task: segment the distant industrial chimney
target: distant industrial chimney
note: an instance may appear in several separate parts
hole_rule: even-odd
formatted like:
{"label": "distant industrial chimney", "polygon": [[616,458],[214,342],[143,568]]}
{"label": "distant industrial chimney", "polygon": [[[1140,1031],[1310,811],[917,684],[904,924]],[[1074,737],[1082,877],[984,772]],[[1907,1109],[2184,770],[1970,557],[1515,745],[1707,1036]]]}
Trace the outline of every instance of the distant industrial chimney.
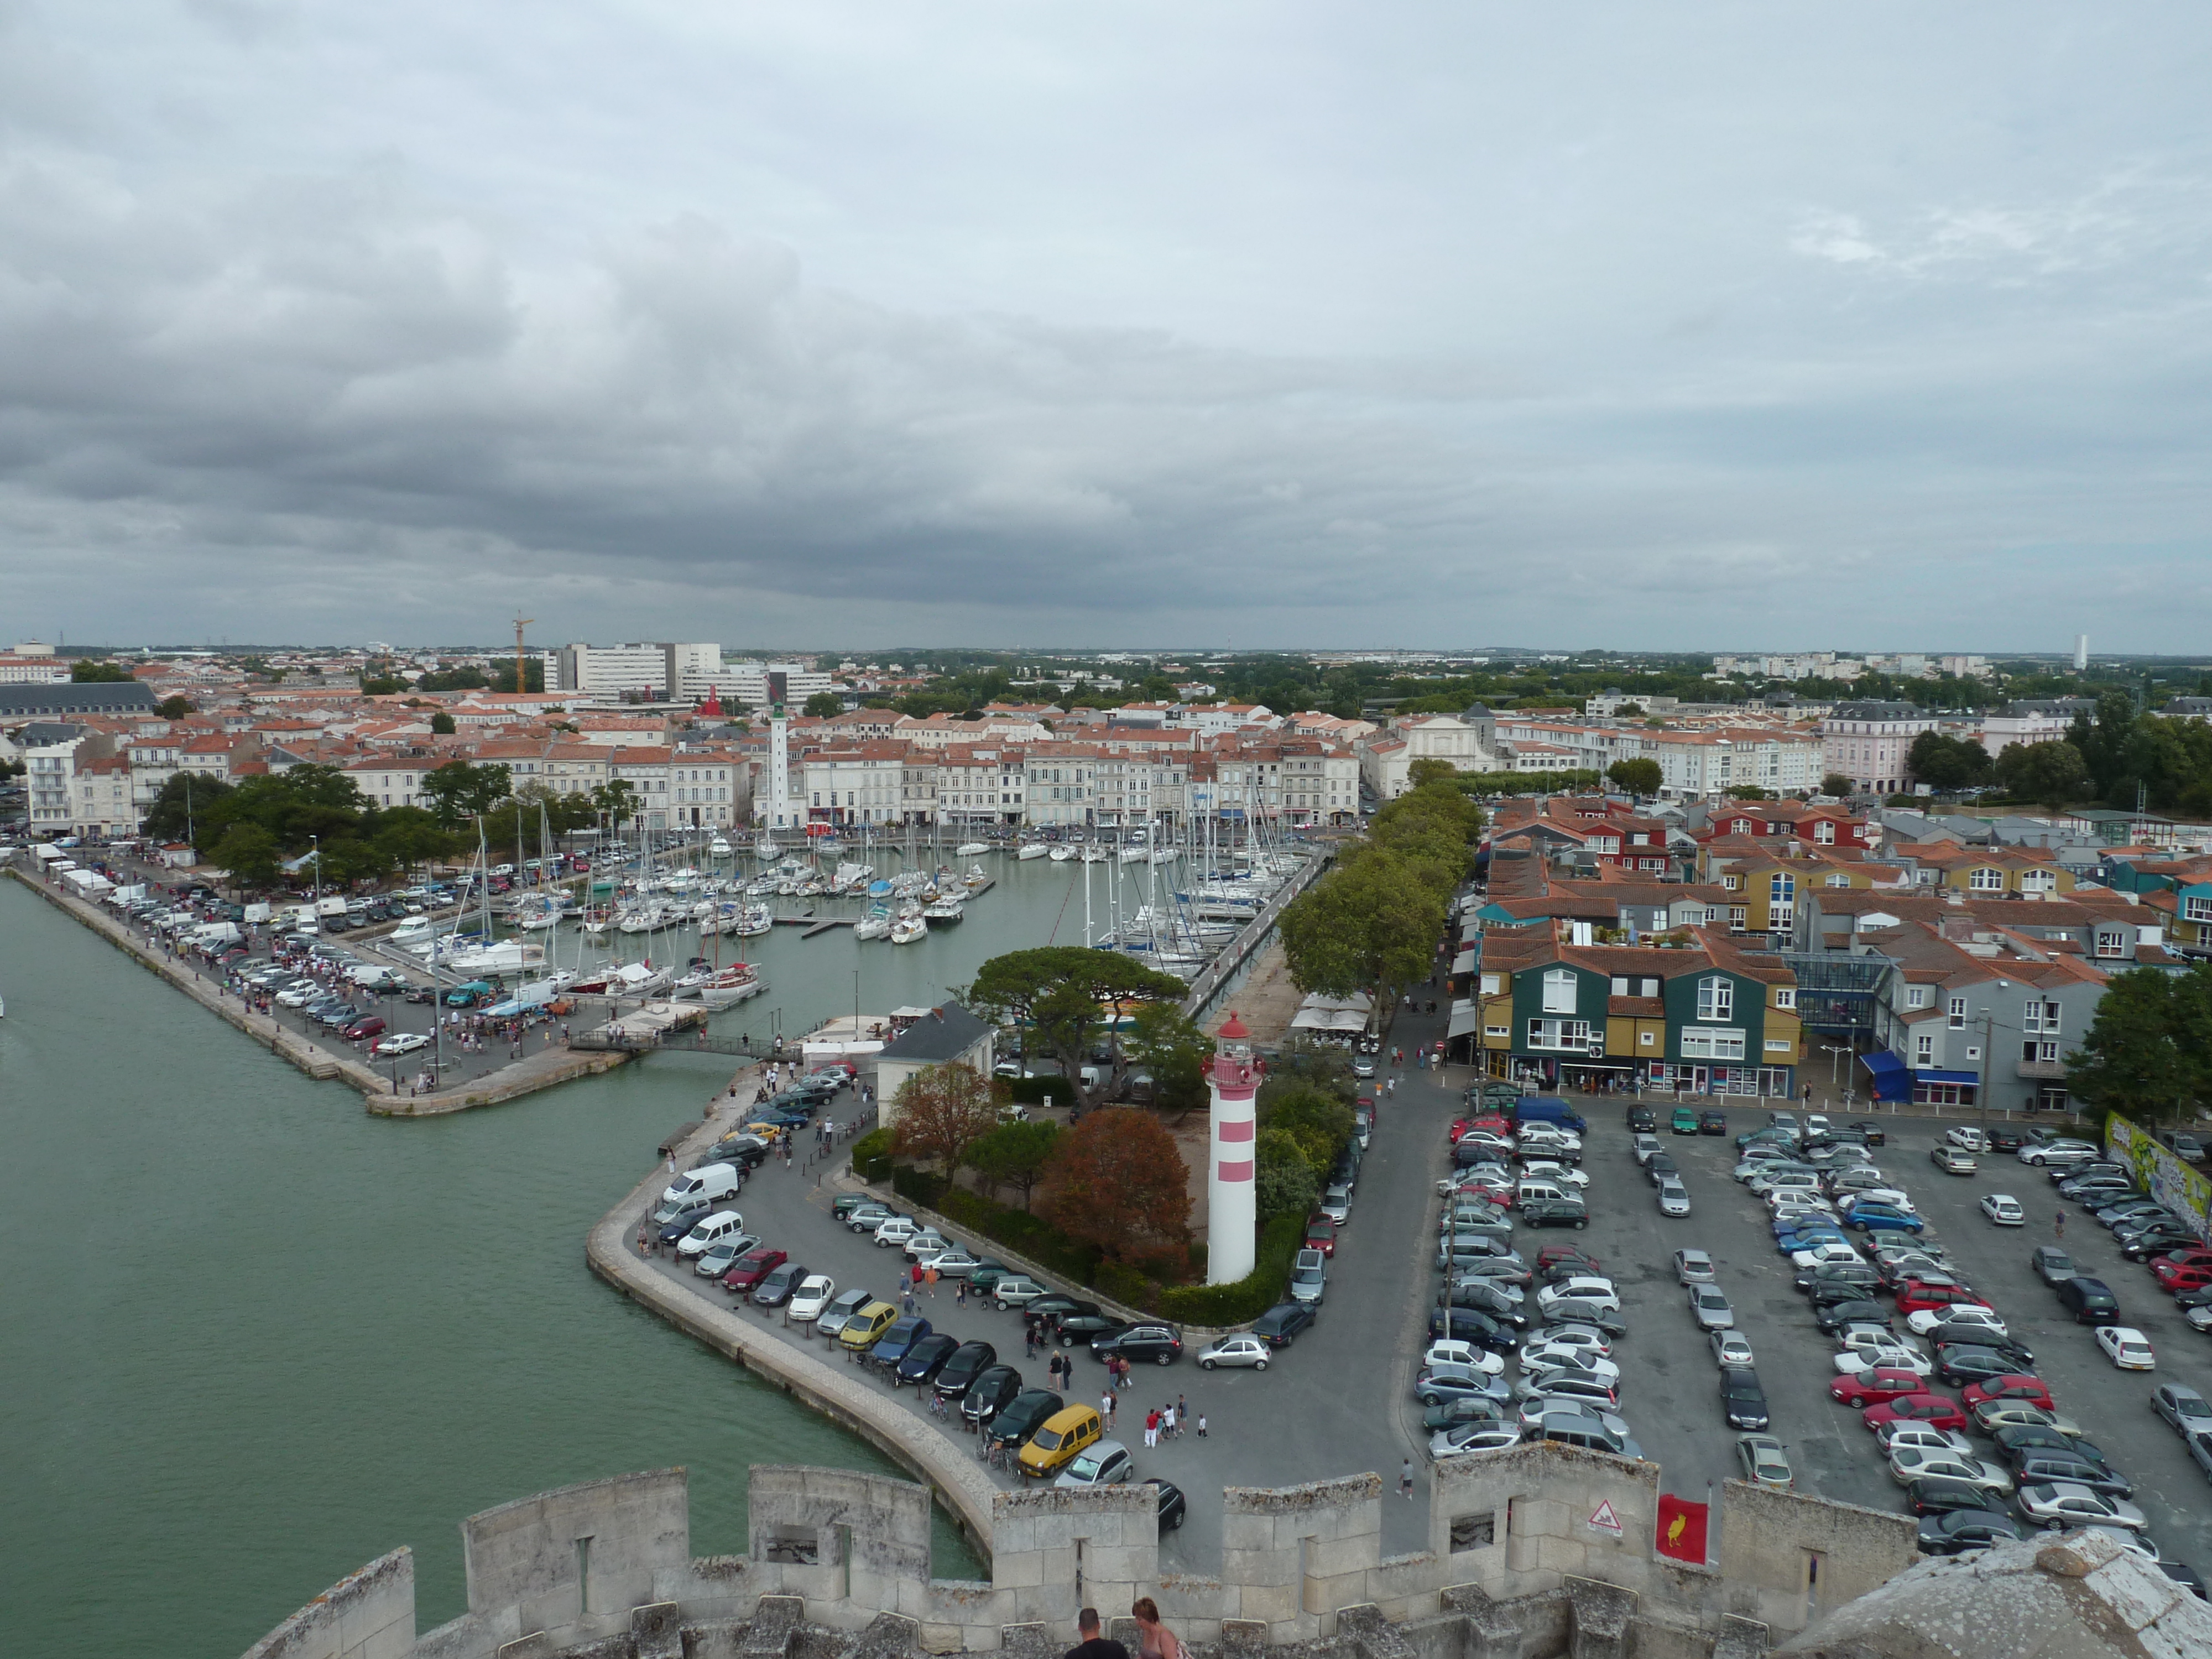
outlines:
{"label": "distant industrial chimney", "polygon": [[2076,635],[2074,649],[2073,665],[2076,671],[2086,670],[2088,661],[2088,635],[2085,633]]}

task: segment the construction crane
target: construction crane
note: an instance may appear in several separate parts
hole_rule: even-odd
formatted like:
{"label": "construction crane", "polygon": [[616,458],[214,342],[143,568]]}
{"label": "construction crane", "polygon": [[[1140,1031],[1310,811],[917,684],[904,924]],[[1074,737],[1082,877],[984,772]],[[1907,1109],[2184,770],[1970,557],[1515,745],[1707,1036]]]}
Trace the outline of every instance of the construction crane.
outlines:
{"label": "construction crane", "polygon": [[526,690],[526,680],[525,673],[525,628],[536,620],[532,618],[523,618],[518,615],[514,621],[515,640],[515,653],[516,693],[520,694]]}

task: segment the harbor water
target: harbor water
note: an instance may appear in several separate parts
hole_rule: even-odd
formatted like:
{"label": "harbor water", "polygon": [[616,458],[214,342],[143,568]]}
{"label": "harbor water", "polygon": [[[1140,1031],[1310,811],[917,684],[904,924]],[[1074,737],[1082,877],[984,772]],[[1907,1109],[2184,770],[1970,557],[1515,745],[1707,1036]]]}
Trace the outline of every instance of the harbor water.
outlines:
{"label": "harbor water", "polygon": [[[333,1581],[397,1544],[414,1546],[424,1627],[465,1610],[457,1522],[467,1514],[551,1486],[678,1463],[691,1470],[694,1553],[741,1552],[746,1465],[795,1461],[889,1470],[880,1454],[598,1285],[583,1265],[584,1232],[725,1076],[728,1062],[673,1052],[505,1105],[422,1121],[372,1118],[343,1085],[313,1082],[142,970],[32,892],[0,880],[0,1282],[6,1285],[5,1343],[0,1343],[0,1601],[22,1652],[116,1656],[234,1655]],[[829,1016],[938,1001],[994,953],[1083,938],[1082,864],[985,858],[1000,884],[967,904],[965,921],[909,946],[785,928],[744,943],[769,982],[766,994],[716,1017],[716,1030],[800,1030]],[[976,1560],[940,1517],[935,1571],[970,1577]],[[1143,866],[1091,866],[1099,927],[1109,873],[1142,902]]]}

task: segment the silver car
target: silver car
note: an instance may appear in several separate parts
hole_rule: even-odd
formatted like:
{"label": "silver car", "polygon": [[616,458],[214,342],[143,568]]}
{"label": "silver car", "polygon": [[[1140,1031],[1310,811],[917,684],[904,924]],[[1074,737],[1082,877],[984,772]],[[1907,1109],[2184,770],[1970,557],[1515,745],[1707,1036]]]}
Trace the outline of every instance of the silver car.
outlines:
{"label": "silver car", "polygon": [[2130,1502],[2098,1493],[2084,1485],[2063,1482],[2029,1485],[2020,1489],[2016,1500],[2023,1515],[2037,1523],[2053,1529],[2090,1525],[2118,1527],[2139,1532],[2148,1524],[2143,1511]]}
{"label": "silver car", "polygon": [[1696,1285],[1690,1287],[1690,1302],[1693,1316],[1701,1329],[1708,1332],[1733,1328],[1735,1316],[1727,1297],[1713,1285]]}
{"label": "silver car", "polygon": [[1465,1453],[1478,1453],[1507,1449],[1522,1443],[1522,1432],[1516,1428],[1490,1422],[1470,1422],[1437,1432],[1431,1437],[1427,1449],[1431,1459]]}

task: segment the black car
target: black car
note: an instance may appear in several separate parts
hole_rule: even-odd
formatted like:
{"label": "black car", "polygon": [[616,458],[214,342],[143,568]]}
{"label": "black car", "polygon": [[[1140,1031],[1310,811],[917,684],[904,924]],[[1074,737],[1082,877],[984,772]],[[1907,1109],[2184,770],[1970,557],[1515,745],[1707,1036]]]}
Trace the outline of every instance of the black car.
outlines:
{"label": "black car", "polygon": [[1655,1112],[1649,1107],[1638,1105],[1630,1107],[1626,1113],[1626,1128],[1632,1133],[1652,1133],[1656,1132],[1656,1119]]}
{"label": "black car", "polygon": [[2182,1586],[2201,1600],[2209,1600],[2204,1582],[2196,1571],[2185,1563],[2162,1561],[2157,1564],[2159,1570],[2173,1582]]}
{"label": "black car", "polygon": [[2195,1244],[2201,1242],[2195,1233],[2179,1226],[2162,1224],[2139,1230],[2124,1227],[2114,1231],[2124,1257],[2134,1261],[2146,1261],[2175,1248]]}
{"label": "black car", "polygon": [[1872,1299],[1875,1288],[1856,1279],[1816,1277],[1806,1288],[1805,1293],[1816,1312],[1824,1308],[1843,1303]]}
{"label": "black car", "polygon": [[2101,1465],[2106,1462],[2100,1449],[2090,1442],[2065,1435],[2055,1429],[2026,1425],[1998,1429],[1991,1437],[2008,1461],[2017,1461],[2018,1457],[2043,1454],[2079,1457]]}
{"label": "black car", "polygon": [[1314,1310],[1309,1304],[1295,1302],[1283,1302],[1269,1309],[1253,1323],[1252,1331],[1273,1347],[1282,1348],[1289,1346],[1298,1334],[1313,1324],[1316,1317]]}
{"label": "black car", "polygon": [[2020,1374],[2021,1367],[2013,1357],[1993,1347],[1960,1345],[1939,1348],[1935,1356],[1936,1375],[1947,1385],[1958,1387],[1999,1376]]}
{"label": "black car", "polygon": [[703,1162],[728,1162],[746,1171],[757,1168],[768,1159],[769,1150],[769,1146],[757,1136],[739,1134],[720,1141],[711,1150]]}
{"label": "black car", "polygon": [[933,1332],[914,1343],[895,1367],[896,1382],[921,1384],[933,1380],[960,1346],[959,1340],[948,1333]]}
{"label": "black car", "polygon": [[1918,1551],[1923,1554],[1952,1555],[2018,1539],[2021,1534],[2021,1523],[2002,1511],[1982,1509],[1956,1509],[1928,1515],[1918,1524]]}
{"label": "black car", "polygon": [[1013,1270],[994,1258],[985,1257],[979,1260],[976,1266],[969,1272],[967,1279],[971,1292],[988,1291],[993,1289],[1000,1279],[1013,1276]]}
{"label": "black car", "polygon": [[1891,1310],[1884,1304],[1869,1299],[1826,1301],[1816,1305],[1815,1323],[1823,1333],[1832,1334],[1852,1323],[1864,1322],[1879,1324],[1893,1329]]}
{"label": "black car", "polygon": [[2010,1336],[1999,1337],[1993,1333],[1972,1328],[1948,1332],[1941,1325],[1929,1334],[1938,1359],[1947,1349],[1989,1350],[2014,1363],[2013,1369],[2021,1372],[2032,1372],[2034,1368],[2034,1353],[2027,1345]]}
{"label": "black car", "polygon": [[1671,1177],[1680,1179],[1680,1170],[1671,1157],[1662,1152],[1652,1154],[1644,1163],[1644,1171],[1650,1184],[1656,1188],[1665,1179]]}
{"label": "black car", "polygon": [[1824,1285],[1852,1285],[1870,1292],[1881,1283],[1879,1273],[1871,1267],[1862,1262],[1840,1261],[1822,1264],[1797,1271],[1794,1279],[1795,1287],[1802,1291],[1809,1291],[1816,1286]]}
{"label": "black car", "polygon": [[659,1239],[664,1245],[675,1245],[712,1211],[712,1206],[702,1204],[684,1210],[660,1230]]}
{"label": "black car", "polygon": [[1709,1110],[1700,1114],[1698,1120],[1698,1133],[1702,1135],[1724,1135],[1729,1132],[1726,1113],[1717,1110]]}
{"label": "black car", "polygon": [[1183,1340],[1173,1328],[1158,1323],[1139,1323],[1095,1336],[1090,1346],[1094,1358],[1103,1360],[1115,1355],[1134,1363],[1151,1363],[1164,1365],[1181,1356]]}
{"label": "black car", "polygon": [[1729,1426],[1742,1431],[1760,1431],[1769,1427],[1770,1417],[1766,1399],[1754,1370],[1746,1367],[1728,1367],[1720,1372],[1720,1396]]}
{"label": "black car", "polygon": [[1054,1292],[1036,1297],[1023,1307],[1024,1324],[1048,1334],[1053,1329],[1060,1315],[1078,1311],[1097,1315],[1099,1304],[1078,1299],[1064,1293]]}
{"label": "black car", "polygon": [[2105,1464],[2078,1456],[2069,1456],[2045,1450],[2019,1458],[2014,1472],[2020,1485],[2075,1482],[2106,1495],[2124,1498],[2133,1496],[2133,1483]]}
{"label": "black car", "polygon": [[1880,1147],[1887,1145],[1886,1130],[1879,1122],[1869,1120],[1857,1120],[1847,1126],[1862,1135],[1865,1145],[1870,1147]]}
{"label": "black car", "polygon": [[1567,1226],[1580,1231],[1587,1226],[1589,1214],[1587,1205],[1577,1199],[1529,1200],[1521,1206],[1521,1222],[1526,1226]]}
{"label": "black car", "polygon": [[1053,1324],[1061,1346],[1073,1347],[1078,1340],[1088,1341],[1099,1335],[1117,1333],[1123,1328],[1123,1322],[1091,1304],[1085,1303],[1057,1316]]}
{"label": "black car", "polygon": [[989,1431],[993,1438],[1018,1446],[1026,1442],[1050,1417],[1064,1408],[1066,1403],[1059,1394],[1048,1389],[1035,1389],[1022,1390],[1000,1409],[991,1421]]}
{"label": "black car", "polygon": [[1470,1309],[1485,1314],[1498,1321],[1517,1328],[1528,1325],[1528,1316],[1521,1304],[1515,1302],[1499,1287],[1478,1281],[1463,1282],[1449,1290],[1447,1305],[1453,1308]]}
{"label": "black car", "polygon": [[993,1423],[1006,1407],[1023,1392],[1023,1380],[1018,1370],[1012,1365],[993,1364],[980,1371],[966,1389],[962,1398],[963,1416],[971,1424]]}
{"label": "black car", "polygon": [[979,1377],[996,1364],[995,1349],[988,1342],[972,1340],[959,1345],[946,1360],[935,1378],[936,1393],[947,1399],[962,1399]]}
{"label": "black car", "polygon": [[1158,1488],[1157,1530],[1162,1533],[1179,1528],[1186,1519],[1187,1502],[1181,1490],[1170,1483],[1155,1477],[1147,1479],[1141,1484]]}
{"label": "black car", "polygon": [[750,1299],[757,1305],[766,1308],[781,1307],[787,1302],[811,1271],[804,1265],[787,1261],[769,1273],[750,1292]]}
{"label": "black car", "polygon": [[1960,1511],[1984,1511],[1992,1495],[1981,1487],[1966,1481],[1937,1478],[1926,1478],[1909,1482],[1904,1490],[1911,1513],[1922,1517]]}
{"label": "black car", "polygon": [[1431,1310],[1427,1331],[1431,1340],[1444,1338],[1468,1341],[1502,1353],[1518,1347],[1521,1340],[1516,1330],[1484,1312],[1471,1308],[1455,1307]]}
{"label": "black car", "polygon": [[2027,1143],[2027,1137],[2020,1132],[2003,1130],[1993,1130],[1988,1133],[1988,1141],[1991,1152],[1997,1153],[2016,1153],[2021,1147]]}

